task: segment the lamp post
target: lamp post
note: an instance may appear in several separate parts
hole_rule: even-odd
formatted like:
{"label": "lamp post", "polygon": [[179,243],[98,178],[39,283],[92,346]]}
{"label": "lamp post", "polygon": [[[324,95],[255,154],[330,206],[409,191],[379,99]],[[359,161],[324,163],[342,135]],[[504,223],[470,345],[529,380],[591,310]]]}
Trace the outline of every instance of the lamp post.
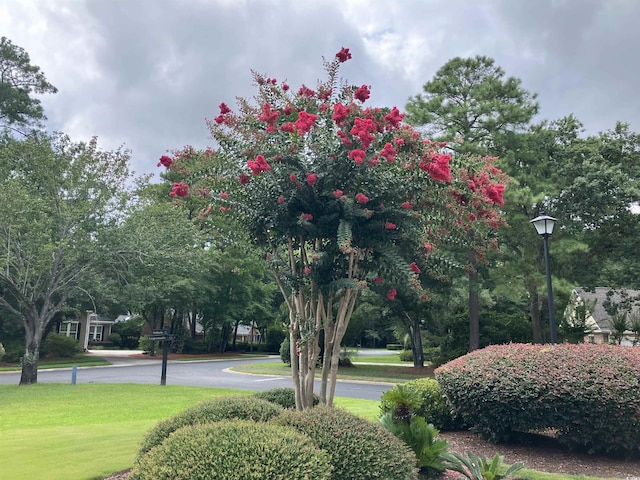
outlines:
{"label": "lamp post", "polygon": [[549,314],[551,343],[556,345],[557,339],[555,315],[553,301],[552,283],[550,270],[549,255],[549,247],[548,242],[549,238],[553,232],[554,226],[557,219],[543,214],[530,221],[536,229],[537,233],[543,237],[547,283]]}

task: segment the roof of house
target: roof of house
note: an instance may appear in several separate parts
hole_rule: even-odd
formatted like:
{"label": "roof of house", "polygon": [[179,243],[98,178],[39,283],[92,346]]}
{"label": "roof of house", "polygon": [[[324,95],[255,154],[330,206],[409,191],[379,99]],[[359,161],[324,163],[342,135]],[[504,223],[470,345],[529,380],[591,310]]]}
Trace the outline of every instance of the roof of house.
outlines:
{"label": "roof of house", "polygon": [[[611,326],[612,318],[606,310],[605,307],[607,300],[611,303],[618,303],[623,299],[620,291],[632,298],[637,297],[640,301],[640,291],[628,289],[613,289],[609,287],[597,287],[593,290],[587,290],[581,287],[576,287],[573,292],[585,303],[596,301],[595,305],[590,313],[599,330],[611,331]],[[632,306],[631,312],[635,314],[640,314],[640,307],[637,303]]]}
{"label": "roof of house", "polygon": [[[237,335],[248,335],[252,334],[252,330],[251,332],[252,327],[247,325],[241,324],[239,324],[237,330]],[[253,334],[258,335],[259,335],[259,332],[257,328],[253,327],[254,331]]]}

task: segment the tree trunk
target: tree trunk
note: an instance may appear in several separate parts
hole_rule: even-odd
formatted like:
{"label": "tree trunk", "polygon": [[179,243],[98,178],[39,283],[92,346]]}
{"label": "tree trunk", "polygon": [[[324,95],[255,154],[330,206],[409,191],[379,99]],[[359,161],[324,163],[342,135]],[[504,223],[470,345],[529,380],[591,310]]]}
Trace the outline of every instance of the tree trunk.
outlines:
{"label": "tree trunk", "polygon": [[37,383],[37,379],[41,333],[40,329],[37,328],[37,320],[33,320],[35,325],[25,325],[25,334],[26,338],[25,353],[21,361],[22,370],[19,385],[28,385]]}
{"label": "tree trunk", "polygon": [[412,325],[410,330],[410,334],[413,357],[413,361],[414,367],[424,367],[424,355],[421,334],[421,327],[420,316],[416,314],[413,320]]}
{"label": "tree trunk", "polygon": [[541,321],[540,302],[536,282],[532,279],[525,280],[525,285],[529,295],[530,301],[530,314],[532,326],[533,343],[542,344],[544,340],[542,332]]}
{"label": "tree trunk", "polygon": [[468,256],[469,264],[471,270],[468,275],[469,283],[469,294],[468,298],[469,304],[469,352],[471,352],[478,349],[480,344],[479,319],[478,276],[476,268],[477,262],[476,255],[473,250],[468,250]]}

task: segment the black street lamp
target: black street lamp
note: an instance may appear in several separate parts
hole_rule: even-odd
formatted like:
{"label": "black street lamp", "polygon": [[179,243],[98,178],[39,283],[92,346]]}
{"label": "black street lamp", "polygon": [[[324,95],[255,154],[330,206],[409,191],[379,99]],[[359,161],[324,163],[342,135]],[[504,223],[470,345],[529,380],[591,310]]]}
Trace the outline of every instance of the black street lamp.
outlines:
{"label": "black street lamp", "polygon": [[550,330],[551,344],[557,344],[557,337],[555,316],[553,300],[552,284],[549,260],[549,247],[548,242],[549,236],[553,233],[554,225],[557,219],[543,214],[530,221],[536,229],[538,234],[542,235],[543,239],[547,282],[549,312]]}

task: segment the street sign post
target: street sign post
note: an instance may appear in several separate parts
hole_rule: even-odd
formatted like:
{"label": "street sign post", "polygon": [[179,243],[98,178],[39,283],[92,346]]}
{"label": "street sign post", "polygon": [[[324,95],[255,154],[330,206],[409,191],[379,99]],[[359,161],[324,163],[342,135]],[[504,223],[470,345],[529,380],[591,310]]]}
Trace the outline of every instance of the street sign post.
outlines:
{"label": "street sign post", "polygon": [[156,341],[163,342],[163,357],[162,362],[161,381],[161,385],[166,385],[166,377],[168,356],[170,343],[173,339],[174,335],[170,333],[170,329],[168,328],[158,330],[154,330],[152,334],[148,335],[148,339],[153,342]]}

